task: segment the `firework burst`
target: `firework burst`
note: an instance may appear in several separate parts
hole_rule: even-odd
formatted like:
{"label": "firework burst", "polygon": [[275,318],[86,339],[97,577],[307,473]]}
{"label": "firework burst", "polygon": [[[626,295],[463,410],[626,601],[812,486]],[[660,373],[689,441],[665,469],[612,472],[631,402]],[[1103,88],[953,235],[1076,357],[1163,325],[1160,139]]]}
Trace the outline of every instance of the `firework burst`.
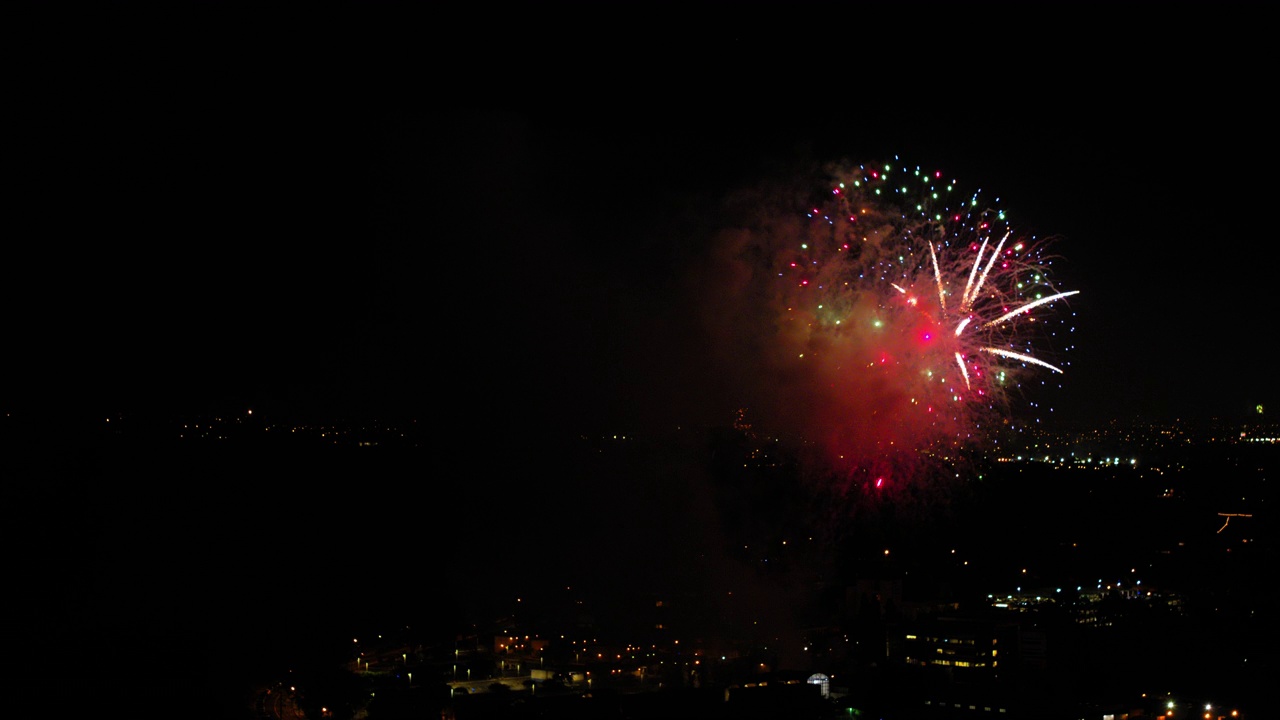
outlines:
{"label": "firework burst", "polygon": [[806,438],[845,473],[861,473],[873,484],[884,485],[889,475],[901,472],[902,458],[951,457],[969,446],[987,441],[1009,417],[1009,412],[1029,381],[1062,375],[1067,364],[1055,357],[1063,329],[1062,310],[1076,292],[1057,289],[1050,273],[1054,258],[1046,252],[1050,242],[1020,234],[1003,211],[977,191],[967,192],[942,173],[904,165],[895,161],[834,173],[830,193],[809,205],[805,227],[770,245],[776,321],[769,347],[780,385],[796,390],[793,398],[811,420],[802,424]]}

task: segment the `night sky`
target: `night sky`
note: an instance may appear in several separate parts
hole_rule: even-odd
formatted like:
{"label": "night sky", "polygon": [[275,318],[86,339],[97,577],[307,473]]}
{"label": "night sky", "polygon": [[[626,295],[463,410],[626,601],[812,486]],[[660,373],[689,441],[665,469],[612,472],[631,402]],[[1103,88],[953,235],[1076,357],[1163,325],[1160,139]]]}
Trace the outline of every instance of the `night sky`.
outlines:
{"label": "night sky", "polygon": [[56,412],[234,407],[464,419],[477,425],[558,422],[595,427],[713,421],[739,400],[715,384],[691,283],[713,295],[717,277],[690,278],[717,228],[716,208],[729,194],[818,162],[859,162],[891,157],[940,170],[995,197],[1033,230],[1058,237],[1059,283],[1082,292],[1070,303],[1077,329],[1062,390],[1040,399],[1043,408],[1089,422],[1124,415],[1243,417],[1276,396],[1267,353],[1268,268],[1277,256],[1263,220],[1271,142],[1256,46],[1239,39],[1248,18],[1177,11],[1159,35],[1141,17],[1101,24],[1074,7],[1058,34],[1006,14],[984,29],[980,14],[938,10],[914,27],[897,16],[815,6],[776,17],[762,8],[734,17],[702,8],[682,24],[653,11],[586,17],[596,31],[570,31],[553,10],[491,26],[462,14],[452,24],[421,17],[422,37],[372,12],[312,16],[247,18],[206,7],[173,17],[170,32],[148,33],[125,17],[84,18],[26,47],[8,156],[12,229],[3,287],[13,396]]}
{"label": "night sky", "polygon": [[[385,418],[435,427],[444,466],[460,454],[474,475],[502,439],[614,433],[639,434],[728,425],[743,402],[743,356],[727,372],[716,329],[715,241],[733,221],[723,203],[745,190],[783,186],[812,164],[890,159],[937,168],[992,196],[1038,233],[1059,237],[1057,280],[1078,294],[1066,372],[1013,411],[1033,421],[1099,423],[1115,418],[1251,420],[1255,405],[1280,408],[1272,354],[1275,239],[1269,218],[1275,133],[1259,20],[1252,9],[1168,5],[1142,10],[1047,4],[1013,15],[992,5],[900,4],[898,11],[819,2],[784,11],[762,4],[622,5],[583,12],[570,8],[401,14],[393,6],[313,5],[268,13],[200,3],[157,16],[138,7],[14,18],[19,41],[6,90],[8,225],[2,292],[8,382],[0,404],[16,418],[129,418],[253,411],[264,420]],[[277,502],[304,485],[295,477],[269,489],[248,479],[219,490],[187,484],[158,501],[139,487],[117,493],[100,485],[76,502],[73,516],[93,518],[84,534],[137,550],[154,532],[176,532],[216,568],[232,567],[252,554],[238,530],[210,519],[184,525],[169,502],[224,509],[242,521],[258,492]],[[329,512],[395,501],[403,487],[382,487],[363,496],[349,488],[305,507]],[[89,560],[95,578],[124,562],[127,577],[149,577],[146,561]],[[11,491],[15,501],[53,501],[70,483]],[[307,547],[296,518],[262,547]],[[99,499],[137,523],[104,521],[93,509]],[[595,491],[575,498],[574,510],[618,501]],[[617,481],[651,499],[640,472]],[[482,495],[473,488],[445,493],[460,504]],[[446,544],[451,532],[434,525],[424,538]],[[504,472],[527,459],[498,455]]]}

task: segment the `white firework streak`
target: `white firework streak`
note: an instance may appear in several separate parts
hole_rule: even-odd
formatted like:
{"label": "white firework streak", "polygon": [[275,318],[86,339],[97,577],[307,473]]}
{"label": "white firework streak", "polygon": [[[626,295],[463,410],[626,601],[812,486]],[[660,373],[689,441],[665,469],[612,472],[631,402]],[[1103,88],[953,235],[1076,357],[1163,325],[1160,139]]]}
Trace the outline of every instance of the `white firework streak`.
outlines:
{"label": "white firework streak", "polygon": [[968,280],[962,298],[962,308],[967,310],[969,303],[969,298],[975,277],[983,255],[983,253],[987,244],[988,238],[984,238],[979,250],[973,266],[970,272]]}
{"label": "white firework streak", "polygon": [[1061,369],[1031,356],[998,348],[990,347],[981,347],[981,351],[1006,357],[1042,366],[1059,373],[1064,373]]}
{"label": "white firework streak", "polygon": [[1079,291],[1068,291],[1054,294],[1025,304],[993,320],[984,323],[983,327],[988,327],[1002,322],[1019,314],[1027,311],[1035,307],[1055,301],[1079,293]]}
{"label": "white firework streak", "polygon": [[963,376],[966,385],[966,389],[970,389],[970,383],[969,376],[962,354],[958,351],[954,353],[955,358]]}
{"label": "white firework streak", "polygon": [[[967,286],[963,301],[963,309],[967,311],[971,305],[973,300],[978,294],[985,283],[987,277],[1002,248],[1005,241],[1010,235],[1011,231],[1006,233],[999,242],[988,260],[987,266],[984,269],[981,276],[976,284],[971,287]],[[981,260],[981,249],[985,247],[986,241],[985,238],[983,244],[975,261],[974,270],[976,270]],[[970,280],[972,281],[972,270]]]}
{"label": "white firework streak", "polygon": [[945,294],[939,268],[937,262],[934,244],[930,240],[929,246],[935,277],[935,282],[938,292],[940,308],[944,316],[946,315],[946,309]]}

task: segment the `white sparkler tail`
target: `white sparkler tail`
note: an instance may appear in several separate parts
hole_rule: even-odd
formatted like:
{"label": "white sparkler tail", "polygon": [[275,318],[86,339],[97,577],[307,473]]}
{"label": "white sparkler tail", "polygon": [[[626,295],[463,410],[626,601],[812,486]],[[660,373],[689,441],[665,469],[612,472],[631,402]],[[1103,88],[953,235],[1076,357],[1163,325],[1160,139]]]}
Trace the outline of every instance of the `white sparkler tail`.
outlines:
{"label": "white sparkler tail", "polygon": [[971,294],[973,287],[974,280],[988,242],[989,238],[983,238],[978,254],[971,269],[962,299],[961,310],[965,312],[969,310],[971,302]]}
{"label": "white sparkler tail", "polygon": [[937,262],[934,244],[930,240],[929,246],[935,277],[935,282],[937,287],[941,311],[944,316],[946,315],[946,307],[945,296],[939,268]]}
{"label": "white sparkler tail", "polygon": [[1000,252],[1004,243],[1010,235],[1011,231],[1007,231],[997,245],[989,259],[978,282],[974,287],[968,301],[972,302],[980,292],[992,267],[999,256]]}
{"label": "white sparkler tail", "polygon": [[955,354],[955,358],[963,376],[967,389],[971,389],[969,375],[962,356],[960,352],[956,351]]}
{"label": "white sparkler tail", "polygon": [[1025,304],[999,317],[984,324],[985,328],[1002,322],[1019,314],[1027,311],[1035,307],[1042,305],[1073,295],[1077,294],[1081,291],[1070,291],[1059,293],[1036,300]]}
{"label": "white sparkler tail", "polygon": [[1035,358],[1031,356],[998,348],[990,347],[984,347],[980,349],[985,352],[1023,361],[1044,367],[1059,373],[1063,373],[1063,370],[1053,365]]}

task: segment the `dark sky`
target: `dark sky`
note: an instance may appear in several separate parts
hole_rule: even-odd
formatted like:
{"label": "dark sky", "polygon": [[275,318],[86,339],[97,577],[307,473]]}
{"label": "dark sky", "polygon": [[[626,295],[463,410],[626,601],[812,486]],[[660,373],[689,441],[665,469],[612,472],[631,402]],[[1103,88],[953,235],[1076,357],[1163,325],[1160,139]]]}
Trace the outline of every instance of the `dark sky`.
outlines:
{"label": "dark sky", "polygon": [[3,288],[15,396],[49,407],[132,408],[258,405],[283,411],[364,412],[520,424],[567,412],[581,424],[670,423],[700,410],[691,399],[716,378],[690,318],[699,310],[680,284],[718,221],[713,209],[728,194],[804,163],[888,157],[939,167],[997,197],[1043,233],[1060,236],[1061,284],[1076,290],[1077,339],[1054,411],[1091,420],[1124,414],[1243,416],[1255,403],[1276,401],[1267,346],[1274,246],[1265,223],[1265,170],[1273,140],[1253,24],[1245,11],[1133,10],[1100,22],[1097,9],[1059,7],[1062,17],[997,15],[920,5],[922,19],[818,4],[787,13],[754,5],[689,11],[623,5],[601,14],[551,10],[491,17],[355,11],[348,5],[262,16],[210,6],[190,7],[150,26],[145,13],[34,20],[14,67],[9,155],[11,229]]}

